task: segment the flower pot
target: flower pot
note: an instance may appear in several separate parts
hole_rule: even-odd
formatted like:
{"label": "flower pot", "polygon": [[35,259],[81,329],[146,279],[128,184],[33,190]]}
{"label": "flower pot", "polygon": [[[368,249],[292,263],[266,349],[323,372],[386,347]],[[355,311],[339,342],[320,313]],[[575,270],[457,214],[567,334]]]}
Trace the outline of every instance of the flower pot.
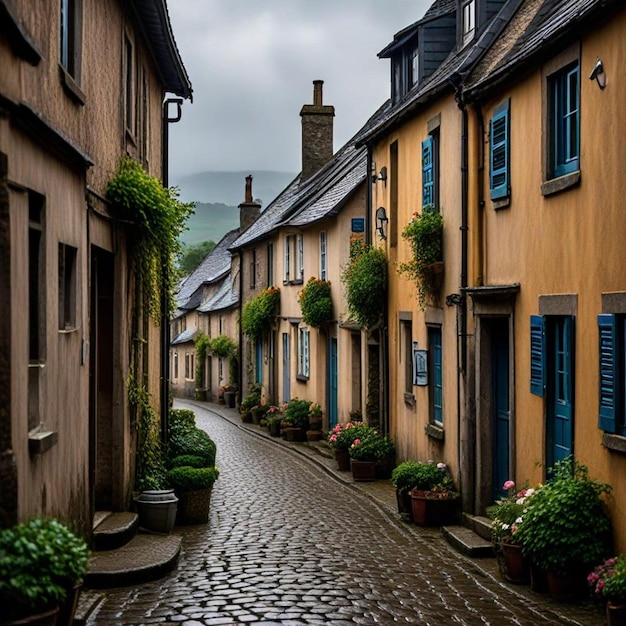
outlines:
{"label": "flower pot", "polygon": [[260,407],[253,407],[251,411],[252,419],[252,423],[259,425],[263,413],[263,409]]}
{"label": "flower pot", "polygon": [[56,626],[59,612],[59,608],[57,607],[41,613],[31,615],[11,621],[4,621],[0,622],[0,626]]}
{"label": "flower pot", "polygon": [[459,499],[457,493],[443,498],[441,493],[415,490],[410,492],[413,516],[413,520],[416,525],[423,526],[439,526],[454,523]]}
{"label": "flower pot", "polygon": [[288,427],[283,429],[286,440],[290,442],[302,442],[306,441],[306,431],[304,428],[296,427]]}
{"label": "flower pot", "polygon": [[372,481],[376,480],[376,465],[375,461],[366,461],[351,459],[351,467],[353,479],[360,482],[367,481]]}
{"label": "flower pot", "polygon": [[398,511],[402,518],[412,522],[413,521],[412,512],[411,495],[410,497],[409,491],[404,491],[400,492],[397,488],[396,491],[396,496]]}
{"label": "flower pot", "polygon": [[139,525],[146,529],[166,534],[171,532],[175,524],[178,500],[173,489],[167,490],[142,491],[135,501],[139,518]]}
{"label": "flower pot", "polygon": [[527,560],[522,553],[522,549],[520,545],[503,542],[501,548],[504,563],[503,574],[504,578],[508,581],[515,584],[527,584],[530,580],[530,571]]}
{"label": "flower pot", "polygon": [[177,524],[182,525],[190,525],[208,523],[210,502],[212,488],[201,489],[186,491],[179,491],[178,494],[179,499],[176,520]]}
{"label": "flower pot", "polygon": [[350,463],[350,458],[348,450],[335,449],[334,453],[335,455],[335,459],[337,462],[339,471],[350,471],[351,468]]}
{"label": "flower pot", "polygon": [[626,604],[615,605],[610,600],[606,606],[606,614],[607,622],[608,626],[626,626]]}
{"label": "flower pot", "polygon": [[223,397],[224,402],[228,408],[235,408],[235,404],[236,392],[234,391],[225,391]]}
{"label": "flower pot", "polygon": [[321,430],[308,430],[306,431],[307,441],[311,442],[318,441],[322,439],[323,434]]}
{"label": "flower pot", "polygon": [[241,418],[243,423],[252,423],[252,421],[253,421],[251,412],[247,411],[245,411],[241,413]]}
{"label": "flower pot", "polygon": [[558,600],[565,600],[574,598],[583,595],[587,593],[585,577],[578,569],[574,568],[563,574],[557,574],[552,570],[547,570],[547,581],[548,591],[551,597]]}
{"label": "flower pot", "polygon": [[545,569],[538,567],[531,559],[530,568],[530,581],[532,590],[538,593],[548,593],[547,573]]}
{"label": "flower pot", "polygon": [[268,429],[271,436],[276,437],[280,437],[281,433],[281,425],[279,421],[269,421],[268,424]]}

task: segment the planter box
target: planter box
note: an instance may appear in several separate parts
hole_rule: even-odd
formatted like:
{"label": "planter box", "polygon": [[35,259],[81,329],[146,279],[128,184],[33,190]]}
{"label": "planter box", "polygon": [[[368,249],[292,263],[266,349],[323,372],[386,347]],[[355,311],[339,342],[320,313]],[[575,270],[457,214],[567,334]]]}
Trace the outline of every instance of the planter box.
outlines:
{"label": "planter box", "polygon": [[177,525],[190,525],[208,523],[210,501],[212,488],[207,489],[203,489],[188,491],[182,491],[178,492],[179,501],[178,504],[178,512],[176,518]]}
{"label": "planter box", "polygon": [[373,461],[363,461],[352,459],[351,464],[352,473],[354,481],[372,481],[376,480],[376,463]]}
{"label": "planter box", "polygon": [[290,442],[303,442],[307,441],[306,431],[304,428],[294,427],[288,427],[282,429],[286,440]]}
{"label": "planter box", "polygon": [[414,524],[421,526],[440,526],[455,523],[459,499],[458,494],[451,498],[443,498],[433,497],[432,492],[416,491],[410,491],[411,497],[412,512]]}

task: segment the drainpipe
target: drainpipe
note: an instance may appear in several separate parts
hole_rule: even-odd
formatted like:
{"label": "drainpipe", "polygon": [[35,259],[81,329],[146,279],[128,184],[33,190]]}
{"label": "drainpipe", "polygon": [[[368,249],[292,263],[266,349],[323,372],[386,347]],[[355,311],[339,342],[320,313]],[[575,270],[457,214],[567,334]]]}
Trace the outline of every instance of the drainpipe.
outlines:
{"label": "drainpipe", "polygon": [[[169,361],[170,330],[168,291],[164,289],[161,294],[161,318],[160,339],[161,343],[160,386],[161,440],[163,444],[167,443],[169,407],[169,384],[170,380]],[[162,107],[162,183],[164,187],[168,187],[169,149],[169,124],[179,122],[182,116],[182,98],[171,98],[164,101]],[[162,269],[164,281],[164,285],[168,285],[170,278],[167,273],[167,267],[165,263]],[[176,104],[176,114],[173,118],[169,116],[169,104]]]}

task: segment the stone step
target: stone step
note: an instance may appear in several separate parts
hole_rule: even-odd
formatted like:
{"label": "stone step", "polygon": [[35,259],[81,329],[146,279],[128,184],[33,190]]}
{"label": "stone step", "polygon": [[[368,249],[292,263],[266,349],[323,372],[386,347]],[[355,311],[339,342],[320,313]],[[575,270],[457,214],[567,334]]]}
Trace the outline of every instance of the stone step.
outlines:
{"label": "stone step", "polygon": [[488,541],[492,541],[492,521],[490,518],[483,516],[477,516],[464,513],[463,516],[463,524],[472,530],[484,539]]}
{"label": "stone step", "polygon": [[117,549],[95,552],[91,556],[89,563],[89,569],[85,579],[85,586],[91,588],[109,588],[126,586],[159,579],[176,567],[182,543],[182,537],[178,535],[168,535],[141,533],[136,535],[127,543]]}
{"label": "stone step", "polygon": [[492,542],[486,540],[469,528],[465,526],[446,526],[442,527],[442,533],[447,542],[460,552],[472,558],[493,557],[494,553]]}
{"label": "stone step", "polygon": [[94,518],[93,543],[95,551],[111,550],[118,548],[127,543],[136,535],[138,528],[138,517],[136,513],[126,512],[97,512]]}

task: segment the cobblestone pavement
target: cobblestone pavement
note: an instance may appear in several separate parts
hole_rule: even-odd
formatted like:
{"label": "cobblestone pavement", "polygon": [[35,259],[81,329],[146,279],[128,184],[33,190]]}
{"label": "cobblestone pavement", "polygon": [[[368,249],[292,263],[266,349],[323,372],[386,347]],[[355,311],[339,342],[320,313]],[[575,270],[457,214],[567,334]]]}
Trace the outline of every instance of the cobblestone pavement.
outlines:
{"label": "cobblestone pavement", "polygon": [[181,624],[185,626],[251,624],[319,624],[340,625],[357,624],[502,625],[603,624],[600,614],[577,607],[569,612],[504,583],[446,545],[438,530],[421,528],[405,523],[366,495],[335,479],[310,460],[282,446],[252,434],[207,409],[189,403],[196,412],[197,425],[207,430],[217,444],[220,476],[213,490],[209,525],[175,528],[184,538],[178,569],[162,580],[133,587],[107,591],[104,603],[88,622],[90,626],[122,624]]}

